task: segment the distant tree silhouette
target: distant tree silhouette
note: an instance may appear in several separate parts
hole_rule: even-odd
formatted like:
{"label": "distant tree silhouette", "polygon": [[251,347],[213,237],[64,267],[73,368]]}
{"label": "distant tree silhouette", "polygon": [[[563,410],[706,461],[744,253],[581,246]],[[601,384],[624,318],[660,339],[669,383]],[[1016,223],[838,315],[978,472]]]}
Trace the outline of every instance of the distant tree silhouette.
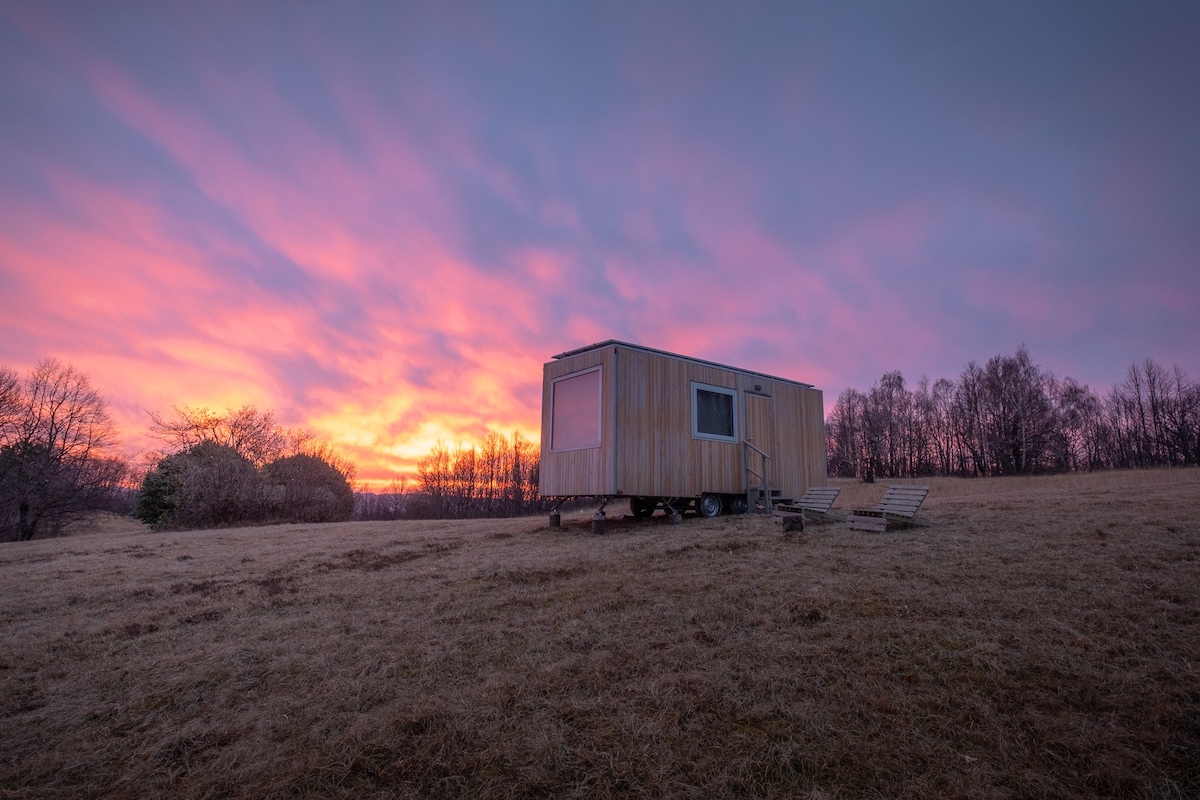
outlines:
{"label": "distant tree silhouette", "polygon": [[1171,373],[1150,358],[1141,363],[1131,365],[1123,382],[1115,387],[1106,404],[1106,416],[1112,441],[1111,446],[1124,466],[1165,466],[1194,464],[1200,462],[1200,386],[1194,382],[1177,366]]}
{"label": "distant tree silhouette", "polygon": [[409,514],[409,508],[411,497],[407,478],[393,479],[383,492],[361,492],[355,494],[355,509],[354,518],[360,520],[394,520],[406,518]]}
{"label": "distant tree silhouette", "polygon": [[82,514],[108,505],[127,472],[127,466],[116,452],[117,436],[105,403],[86,375],[51,358],[41,361],[23,381],[13,370],[0,366],[0,540],[28,540],[40,535],[57,535],[67,523]]}
{"label": "distant tree silhouette", "polygon": [[409,509],[409,515],[417,517],[444,518],[515,516],[535,510],[538,500],[537,488],[540,457],[537,445],[515,432],[509,437],[490,432],[478,446],[452,448],[439,441],[428,454],[419,460],[417,466],[419,489]]}
{"label": "distant tree silhouette", "polygon": [[263,479],[253,463],[233,447],[204,440],[182,452],[165,457],[144,478],[137,513],[139,518],[156,528],[198,528],[219,527],[264,520],[266,507]]}
{"label": "distant tree silhouette", "polygon": [[349,519],[354,511],[354,466],[307,430],[291,430],[276,424],[273,413],[246,406],[234,411],[217,412],[206,408],[174,407],[170,416],[151,413],[152,431],[174,450],[161,458],[143,480],[136,514],[155,528],[196,528],[260,522],[323,522]]}
{"label": "distant tree silhouette", "polygon": [[355,504],[353,491],[345,475],[319,456],[304,453],[283,457],[269,463],[261,471],[267,489],[272,517],[280,520],[311,522],[328,522],[345,521],[352,517]]}
{"label": "distant tree silhouette", "polygon": [[826,419],[827,466],[831,476],[856,476],[868,482],[878,477],[912,477],[924,475],[1002,475],[1112,468],[1196,465],[1200,462],[1200,386],[1177,366],[1170,371],[1151,359],[1130,366],[1125,379],[1104,398],[1071,378],[1059,378],[1037,366],[1024,346],[1011,356],[997,355],[982,366],[970,361],[956,381],[941,378],[932,384],[924,377],[911,392],[899,372],[889,372],[866,393],[851,388],[843,391]]}

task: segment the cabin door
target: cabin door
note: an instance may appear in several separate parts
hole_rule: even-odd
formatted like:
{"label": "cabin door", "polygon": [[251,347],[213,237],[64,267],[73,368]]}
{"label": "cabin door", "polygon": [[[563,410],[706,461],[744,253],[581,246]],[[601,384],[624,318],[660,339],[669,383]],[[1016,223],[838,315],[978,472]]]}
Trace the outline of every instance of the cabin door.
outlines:
{"label": "cabin door", "polygon": [[[758,472],[766,475],[768,487],[776,489],[777,482],[772,479],[774,452],[773,406],[771,397],[754,394],[745,394],[746,423],[745,430],[745,440],[767,455],[766,468],[764,472],[762,456],[746,447],[748,466]],[[760,484],[759,479],[751,473],[749,480],[752,485]]]}

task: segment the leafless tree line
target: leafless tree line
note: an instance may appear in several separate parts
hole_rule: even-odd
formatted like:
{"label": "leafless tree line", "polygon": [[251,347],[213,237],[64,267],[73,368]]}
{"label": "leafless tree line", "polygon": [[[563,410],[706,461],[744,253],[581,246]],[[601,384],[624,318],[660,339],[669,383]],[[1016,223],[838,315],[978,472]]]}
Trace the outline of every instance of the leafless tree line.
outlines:
{"label": "leafless tree line", "polygon": [[850,388],[841,394],[826,421],[827,461],[830,475],[863,478],[940,475],[983,476],[1143,467],[1182,466],[1200,464],[1200,386],[1178,367],[1170,371],[1151,359],[1130,366],[1125,379],[1104,396],[1070,378],[1060,378],[1034,364],[1024,346],[1011,356],[995,356],[983,366],[971,361],[956,381],[923,379],[911,390],[900,372],[888,372],[866,393]]}
{"label": "leafless tree line", "polygon": [[408,503],[407,515],[416,518],[510,517],[532,512],[539,508],[538,484],[540,461],[539,446],[515,431],[508,437],[491,431],[477,446],[451,448],[440,442],[418,462],[419,487]]}

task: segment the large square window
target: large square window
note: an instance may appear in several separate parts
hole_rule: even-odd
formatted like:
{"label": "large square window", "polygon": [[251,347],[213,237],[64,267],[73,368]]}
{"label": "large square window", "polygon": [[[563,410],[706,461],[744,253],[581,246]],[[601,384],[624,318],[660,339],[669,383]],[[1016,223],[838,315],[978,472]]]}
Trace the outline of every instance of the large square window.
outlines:
{"label": "large square window", "polygon": [[601,367],[595,368],[554,380],[551,387],[551,432],[550,449],[554,451],[573,450],[601,447]]}
{"label": "large square window", "polygon": [[736,390],[697,383],[692,383],[693,436],[699,438],[737,442],[736,407]]}

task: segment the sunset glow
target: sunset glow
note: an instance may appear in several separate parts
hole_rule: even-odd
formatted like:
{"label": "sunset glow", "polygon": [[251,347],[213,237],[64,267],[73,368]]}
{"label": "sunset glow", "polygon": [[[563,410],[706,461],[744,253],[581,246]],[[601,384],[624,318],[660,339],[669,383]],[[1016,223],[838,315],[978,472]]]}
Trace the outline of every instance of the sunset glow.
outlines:
{"label": "sunset glow", "polygon": [[338,5],[268,2],[226,7],[50,2],[0,5],[0,364],[24,371],[46,356],[76,365],[106,397],[130,455],[155,448],[147,413],[177,406],[272,409],[282,425],[310,428],[357,464],[361,487],[376,488],[407,475],[436,442],[470,445],[491,431],[539,437],[542,363],[555,354],[610,337],[793,378],[824,389],[827,409],[845,387],[866,388],[888,369],[912,379],[956,376],[967,363],[1025,346],[1044,368],[1105,389],[1146,356],[1200,375],[1200,113],[1192,95],[1200,81],[1200,11],[1192,4],[1108,5],[1084,13],[1025,3],[974,9],[951,4],[815,5],[408,4]]}

